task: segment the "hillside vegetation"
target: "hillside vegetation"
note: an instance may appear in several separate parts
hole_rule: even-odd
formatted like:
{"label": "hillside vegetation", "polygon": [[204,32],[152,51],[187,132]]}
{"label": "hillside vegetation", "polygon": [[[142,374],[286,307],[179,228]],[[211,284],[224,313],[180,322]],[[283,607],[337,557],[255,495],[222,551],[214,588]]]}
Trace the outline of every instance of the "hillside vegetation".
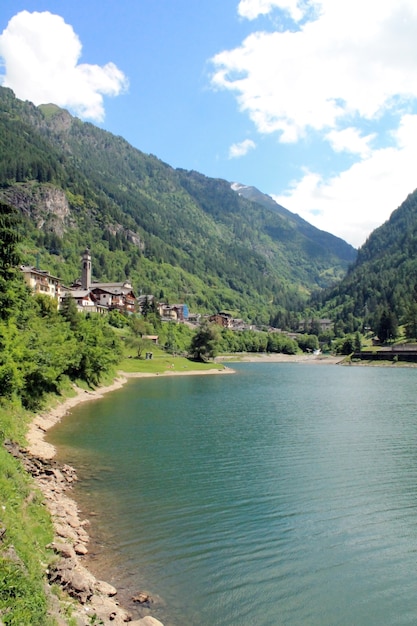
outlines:
{"label": "hillside vegetation", "polygon": [[391,320],[394,328],[401,324],[405,326],[406,337],[417,339],[417,191],[413,191],[398,209],[393,212],[390,219],[372,233],[365,244],[359,249],[357,259],[348,272],[345,278],[332,289],[315,295],[312,302],[322,314],[329,314],[340,323],[346,333],[354,330],[371,329],[377,334],[382,320]]}
{"label": "hillside vegetation", "polygon": [[79,275],[79,254],[88,244],[92,250],[94,278],[98,280],[122,280],[129,277],[138,293],[153,293],[161,299],[187,302],[192,309],[203,311],[232,310],[248,321],[289,325],[291,312],[301,310],[311,290],[327,286],[343,276],[357,252],[340,239],[323,233],[287,212],[281,212],[235,193],[227,181],[207,178],[201,174],[174,169],[153,156],[145,154],[129,145],[126,141],[88,123],[84,123],[54,105],[36,106],[16,99],[10,90],[0,87],[0,199],[19,209],[24,218],[24,243],[21,247],[24,262],[34,264],[38,253],[41,266],[70,282]]}

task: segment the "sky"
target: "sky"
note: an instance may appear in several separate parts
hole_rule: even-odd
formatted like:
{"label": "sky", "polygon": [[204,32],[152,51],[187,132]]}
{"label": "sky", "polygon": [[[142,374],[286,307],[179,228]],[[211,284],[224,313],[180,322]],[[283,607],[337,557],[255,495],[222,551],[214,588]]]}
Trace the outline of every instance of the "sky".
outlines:
{"label": "sky", "polygon": [[409,0],[121,0],[0,0],[0,84],[12,88],[18,98],[39,104],[53,102],[79,117],[124,138],[141,151],[155,155],[173,167],[199,171],[208,176],[254,186],[312,224],[360,247],[417,186],[417,1]]}

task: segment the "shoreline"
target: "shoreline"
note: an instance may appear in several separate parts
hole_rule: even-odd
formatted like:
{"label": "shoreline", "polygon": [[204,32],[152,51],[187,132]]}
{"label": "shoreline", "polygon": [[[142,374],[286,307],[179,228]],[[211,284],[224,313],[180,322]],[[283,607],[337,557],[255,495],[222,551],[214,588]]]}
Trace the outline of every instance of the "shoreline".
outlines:
{"label": "shoreline", "polygon": [[[128,623],[132,626],[164,626],[161,622],[149,614],[152,598],[146,593],[139,592],[137,601],[138,611],[144,615],[132,619],[132,615],[120,605],[117,599],[117,590],[110,584],[96,578],[84,563],[84,558],[89,554],[88,545],[91,539],[86,530],[90,523],[88,519],[80,520],[81,513],[76,501],[68,493],[77,479],[75,468],[67,465],[61,466],[53,459],[56,455],[56,448],[45,440],[47,431],[58,423],[75,407],[82,403],[101,399],[107,394],[123,387],[129,379],[162,376],[177,376],[231,374],[235,372],[226,366],[225,369],[196,370],[192,371],[168,371],[160,373],[131,373],[119,372],[112,384],[98,388],[92,391],[74,387],[75,395],[47,410],[35,415],[28,427],[26,436],[27,444],[25,449],[15,449],[9,451],[21,459],[26,469],[32,476],[43,495],[54,526],[54,540],[50,547],[54,550],[59,559],[48,574],[49,580],[60,585],[76,602],[72,607],[72,616],[76,621],[77,626],[87,626],[92,623],[91,619],[99,619],[102,626],[121,626]],[[54,609],[59,617],[63,618],[60,607],[54,602]]]}
{"label": "shoreline", "polygon": [[78,387],[73,387],[76,395],[71,397],[51,408],[36,415],[29,425],[26,436],[27,442],[27,450],[32,454],[49,460],[54,458],[56,451],[54,446],[45,441],[45,435],[48,430],[54,426],[74,407],[85,402],[100,399],[105,395],[121,388],[131,379],[148,378],[153,377],[203,375],[226,374],[231,374],[235,372],[226,366],[224,370],[215,369],[205,370],[183,371],[168,371],[161,373],[145,373],[139,372],[135,373],[119,372],[112,384],[98,388],[94,390],[84,390]]}
{"label": "shoreline", "polygon": [[215,362],[224,363],[242,362],[263,363],[294,363],[318,365],[323,364],[339,364],[346,358],[343,355],[335,356],[307,354],[302,354],[290,355],[279,353],[238,353],[225,356],[217,357]]}

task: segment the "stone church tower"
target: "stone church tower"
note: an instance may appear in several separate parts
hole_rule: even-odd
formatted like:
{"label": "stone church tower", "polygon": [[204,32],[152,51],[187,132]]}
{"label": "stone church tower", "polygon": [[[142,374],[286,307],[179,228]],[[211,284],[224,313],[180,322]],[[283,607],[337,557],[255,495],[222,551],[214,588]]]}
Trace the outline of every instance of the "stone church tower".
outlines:
{"label": "stone church tower", "polygon": [[81,276],[82,289],[87,290],[91,287],[91,258],[90,251],[87,247],[83,254],[82,259],[82,278]]}

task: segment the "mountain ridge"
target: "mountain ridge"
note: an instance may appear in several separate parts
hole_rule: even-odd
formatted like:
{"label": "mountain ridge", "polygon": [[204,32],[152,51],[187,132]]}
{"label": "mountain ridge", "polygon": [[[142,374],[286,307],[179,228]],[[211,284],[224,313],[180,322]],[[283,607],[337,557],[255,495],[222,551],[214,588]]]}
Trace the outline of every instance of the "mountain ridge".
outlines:
{"label": "mountain ridge", "polygon": [[[310,292],[340,279],[356,256],[356,250],[329,234],[333,247],[322,242],[322,233],[313,227],[307,235],[294,219],[286,219],[276,211],[236,194],[226,180],[209,178],[197,172],[173,168],[152,155],[147,155],[132,146],[124,139],[71,116],[68,112],[50,104],[35,107],[32,103],[19,101],[10,90],[0,87],[0,199],[17,206],[23,215],[26,249],[40,249],[43,261],[56,274],[68,280],[78,267],[80,254],[87,244],[92,247],[97,279],[115,280],[127,275],[134,281],[137,291],[159,293],[172,301],[187,298],[191,306],[206,311],[232,308],[248,319],[269,323],[277,314],[299,309]],[[60,220],[41,198],[54,194],[51,189],[62,190],[67,203],[65,218]],[[26,263],[32,258],[23,250]],[[22,204],[31,209],[22,212]]]}
{"label": "mountain ridge", "polygon": [[306,236],[310,238],[314,236],[321,241],[323,245],[333,251],[338,247],[338,253],[350,263],[352,260],[352,246],[344,240],[337,236],[317,228],[297,214],[290,211],[278,203],[270,196],[264,193],[255,187],[241,184],[242,183],[231,183],[231,188],[239,194],[246,198],[273,210],[283,217],[295,223]]}

